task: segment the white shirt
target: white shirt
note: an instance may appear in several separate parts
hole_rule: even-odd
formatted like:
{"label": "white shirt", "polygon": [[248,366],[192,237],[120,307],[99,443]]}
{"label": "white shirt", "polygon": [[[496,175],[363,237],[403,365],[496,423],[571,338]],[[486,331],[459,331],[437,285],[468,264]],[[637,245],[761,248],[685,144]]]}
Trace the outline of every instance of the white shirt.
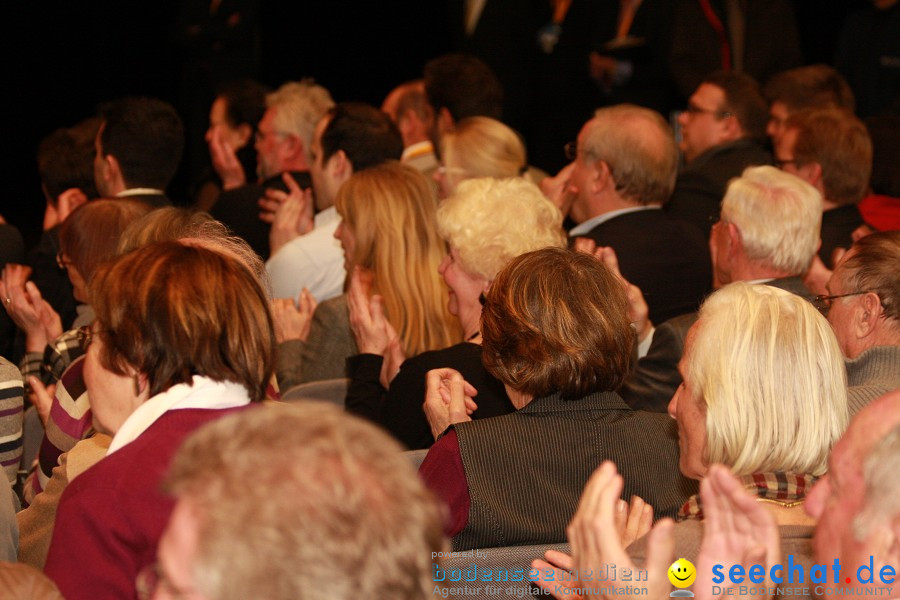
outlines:
{"label": "white shirt", "polygon": [[247,405],[251,402],[248,392],[242,385],[232,382],[217,382],[204,376],[194,375],[191,384],[178,384],[159,394],[148,399],[142,404],[126,419],[113,438],[107,453],[109,455],[136,439],[165,413],[171,410],[194,408],[211,409],[224,409]]}
{"label": "white shirt", "polygon": [[280,248],[265,264],[271,283],[274,297],[296,299],[305,286],[319,303],[342,294],[346,274],[344,267],[344,255],[339,241],[333,237],[341,219],[333,206],[317,214],[314,219],[314,229],[308,233],[292,240]]}

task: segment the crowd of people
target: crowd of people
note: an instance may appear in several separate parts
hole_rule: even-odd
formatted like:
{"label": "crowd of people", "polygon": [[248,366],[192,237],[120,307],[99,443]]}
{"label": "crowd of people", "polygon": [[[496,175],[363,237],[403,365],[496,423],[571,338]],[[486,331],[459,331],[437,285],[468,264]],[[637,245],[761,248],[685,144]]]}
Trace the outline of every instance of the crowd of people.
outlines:
{"label": "crowd of people", "polygon": [[[168,102],[143,96],[113,100],[81,123],[51,133],[37,151],[46,204],[43,234],[25,261],[14,228],[1,226],[0,459],[6,478],[0,498],[0,596],[14,598],[422,598],[449,593],[442,573],[452,552],[529,547],[523,592],[565,598],[620,594],[609,581],[583,576],[611,565],[647,571],[649,596],[663,599],[670,589],[664,575],[675,556],[697,564],[696,595],[713,598],[713,564],[764,565],[764,574],[789,556],[805,570],[835,561],[883,572],[900,567],[900,244],[900,195],[895,158],[873,141],[899,135],[860,120],[849,83],[826,64],[754,72],[761,51],[722,43],[722,64],[679,71],[689,100],[671,121],[648,104],[617,103],[597,108],[563,149],[569,164],[551,175],[530,164],[524,138],[504,121],[503,85],[488,64],[469,54],[445,54],[425,64],[421,80],[399,82],[379,107],[339,100],[311,78],[288,82],[273,90],[253,81],[228,82],[211,104],[207,134],[211,168],[198,179],[188,200],[166,195],[185,148],[183,121]],[[620,61],[596,53],[591,65],[610,90],[623,82]],[[303,398],[313,382],[338,383],[340,407]],[[881,595],[894,583],[883,578],[846,585]],[[700,67],[683,39],[677,59]],[[750,9],[738,37],[754,40]],[[552,26],[541,42],[553,48]]]}

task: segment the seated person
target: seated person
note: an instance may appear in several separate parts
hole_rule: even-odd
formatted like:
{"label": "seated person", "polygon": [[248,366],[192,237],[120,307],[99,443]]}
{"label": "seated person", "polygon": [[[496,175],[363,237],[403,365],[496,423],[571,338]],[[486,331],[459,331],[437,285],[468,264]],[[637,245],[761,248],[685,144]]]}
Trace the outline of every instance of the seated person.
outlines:
{"label": "seated person", "polygon": [[[478,409],[471,415],[474,419],[505,414],[514,410],[501,383],[483,369],[480,327],[482,310],[481,295],[487,291],[496,275],[510,260],[523,253],[550,246],[563,246],[565,239],[559,210],[543,196],[536,186],[520,178],[498,180],[485,177],[462,182],[453,194],[442,202],[437,212],[438,231],[450,248],[438,269],[449,290],[448,311],[461,321],[465,341],[450,347],[421,354],[393,367],[393,353],[388,351],[385,321],[378,322],[376,307],[364,297],[355,301],[351,290],[350,310],[358,347],[363,353],[347,360],[352,380],[346,400],[347,410],[380,423],[411,449],[427,448],[435,441],[421,407],[427,371],[434,368],[450,367],[458,371],[479,390]],[[385,376],[392,378],[387,391],[379,381],[383,369],[394,370]]]}
{"label": "seated person", "polygon": [[482,317],[483,357],[486,370],[503,382],[517,412],[495,418],[471,421],[466,413],[475,408],[475,389],[449,368],[430,372],[425,407],[434,432],[454,426],[431,447],[419,471],[429,486],[451,509],[446,529],[457,549],[564,542],[565,529],[590,474],[602,460],[611,459],[630,475],[626,496],[637,495],[656,506],[659,514],[673,516],[694,487],[677,472],[677,440],[670,421],[664,415],[632,411],[614,391],[632,366],[635,335],[629,323],[625,290],[613,274],[594,256],[558,248],[545,248],[516,257],[498,274],[486,296]]}
{"label": "seated person", "polygon": [[[784,554],[794,554],[795,561],[808,567],[813,563],[809,543],[815,521],[804,514],[803,503],[816,480],[828,471],[828,452],[845,430],[848,420],[846,381],[840,349],[828,322],[810,303],[796,295],[777,288],[737,282],[718,290],[702,306],[699,319],[689,332],[683,358],[679,366],[683,379],[669,406],[669,414],[679,424],[679,468],[685,476],[702,481],[716,462],[728,466],[741,482],[765,506],[780,527]],[[699,495],[692,497],[679,512],[679,521],[672,530],[676,555],[695,562],[703,533],[704,506]],[[642,566],[647,544],[646,536],[628,546],[628,553]],[[606,464],[596,476],[619,489],[614,468]],[[564,566],[558,553],[547,553],[550,561]],[[585,494],[597,494],[591,485]]]}

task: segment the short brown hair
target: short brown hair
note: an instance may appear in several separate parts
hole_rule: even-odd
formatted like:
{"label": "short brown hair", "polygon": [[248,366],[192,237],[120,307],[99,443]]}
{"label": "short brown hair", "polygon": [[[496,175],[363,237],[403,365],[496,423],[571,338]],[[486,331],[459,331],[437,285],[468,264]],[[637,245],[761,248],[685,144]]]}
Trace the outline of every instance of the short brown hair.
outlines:
{"label": "short brown hair", "polygon": [[833,108],[807,109],[792,114],[786,122],[786,128],[798,130],[792,157],[798,166],[814,162],[821,166],[825,199],[840,205],[854,204],[862,199],[868,188],[872,165],[872,142],[865,125],[848,110]]}
{"label": "short brown hair", "polygon": [[855,110],[855,100],[849,84],[834,68],[824,64],[814,64],[783,71],[770,79],[763,88],[763,93],[768,103],[783,102],[790,112],[811,108],[839,107],[851,111]]}
{"label": "short brown hair", "polygon": [[759,84],[751,76],[741,73],[733,72],[717,71],[706,76],[702,82],[721,88],[725,98],[725,104],[719,110],[732,113],[739,123],[746,136],[751,139],[761,142],[766,139],[766,130],[768,119],[768,112],[766,102],[760,91]]}
{"label": "short brown hair", "polygon": [[516,257],[499,273],[488,292],[482,314],[483,358],[486,369],[501,381],[516,390],[537,398],[560,392],[565,399],[576,399],[592,393],[617,389],[632,366],[634,335],[627,314],[627,301],[621,282],[594,256],[559,248],[545,248]]}
{"label": "short brown hair", "polygon": [[842,263],[845,289],[856,291],[871,291],[877,293],[882,305],[885,317],[900,322],[900,278],[897,273],[897,268],[900,263],[900,231],[874,233],[863,238],[853,244],[853,254]]}
{"label": "short brown hair", "polygon": [[228,600],[255,597],[309,599],[325,596],[337,600],[364,598],[415,600],[430,598],[436,585],[432,572],[433,556],[448,549],[442,530],[442,511],[394,440],[375,426],[324,403],[267,406],[219,419],[190,436],[173,460],[166,486],[197,512],[198,542],[192,570],[193,585],[207,597]]}
{"label": "short brown hair", "polygon": [[148,377],[151,397],[179,383],[189,383],[194,375],[202,375],[217,381],[230,381],[243,385],[253,401],[261,400],[274,370],[275,337],[267,296],[259,280],[238,257],[197,244],[167,241],[155,243],[130,253],[99,269],[90,285],[90,295],[104,344],[100,362],[110,371],[123,374],[129,365]]}
{"label": "short brown hair", "polygon": [[99,264],[115,257],[121,236],[130,223],[139,219],[152,210],[148,205],[134,200],[117,199],[94,200],[79,206],[64,222],[60,229],[60,249],[87,283],[89,284]]}

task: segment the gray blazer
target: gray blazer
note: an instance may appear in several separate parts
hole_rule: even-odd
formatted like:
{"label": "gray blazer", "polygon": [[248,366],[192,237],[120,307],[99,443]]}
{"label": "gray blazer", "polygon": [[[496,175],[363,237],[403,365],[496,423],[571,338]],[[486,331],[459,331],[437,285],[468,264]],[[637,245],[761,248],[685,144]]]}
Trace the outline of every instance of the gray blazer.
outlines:
{"label": "gray blazer", "polygon": [[349,312],[346,295],[342,295],[323,302],[317,306],[307,341],[291,340],[279,344],[277,349],[276,372],[279,388],[282,392],[301,383],[343,377],[347,377],[345,362],[348,357],[358,354],[357,344],[349,324]]}

